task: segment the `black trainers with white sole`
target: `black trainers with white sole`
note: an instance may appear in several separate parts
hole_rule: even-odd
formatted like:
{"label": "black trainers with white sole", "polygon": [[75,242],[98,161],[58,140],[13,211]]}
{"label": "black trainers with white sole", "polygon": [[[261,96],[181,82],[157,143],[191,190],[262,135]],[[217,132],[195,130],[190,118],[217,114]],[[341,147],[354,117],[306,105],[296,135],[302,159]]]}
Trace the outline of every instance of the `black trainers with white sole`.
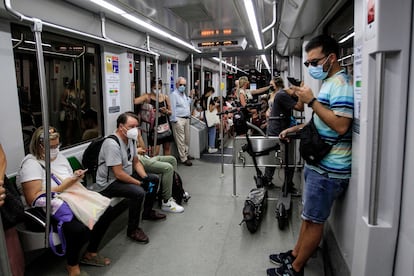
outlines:
{"label": "black trainers with white sole", "polygon": [[273,263],[277,265],[282,265],[286,263],[286,261],[290,262],[291,263],[293,262],[295,258],[292,254],[292,250],[290,250],[286,252],[282,252],[277,254],[273,254],[269,255],[269,260]]}

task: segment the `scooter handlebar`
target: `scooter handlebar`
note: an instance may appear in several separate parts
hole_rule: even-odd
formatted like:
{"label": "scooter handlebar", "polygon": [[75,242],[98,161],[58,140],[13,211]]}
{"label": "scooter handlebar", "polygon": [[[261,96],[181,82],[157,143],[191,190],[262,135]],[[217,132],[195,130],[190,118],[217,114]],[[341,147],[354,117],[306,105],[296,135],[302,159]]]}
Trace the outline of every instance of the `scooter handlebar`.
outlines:
{"label": "scooter handlebar", "polygon": [[259,109],[261,107],[261,103],[250,103],[252,104],[247,104],[243,107],[237,107],[233,109],[220,112],[217,113],[218,116],[225,115],[225,114],[234,113],[240,110],[249,109]]}
{"label": "scooter handlebar", "polygon": [[300,139],[300,132],[291,132],[286,134],[286,138],[295,139]]}

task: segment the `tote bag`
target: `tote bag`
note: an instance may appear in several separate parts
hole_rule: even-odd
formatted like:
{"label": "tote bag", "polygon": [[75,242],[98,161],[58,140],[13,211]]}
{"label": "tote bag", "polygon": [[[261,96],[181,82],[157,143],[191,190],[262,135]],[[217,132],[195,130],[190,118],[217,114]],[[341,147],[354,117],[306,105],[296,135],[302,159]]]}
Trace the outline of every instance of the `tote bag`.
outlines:
{"label": "tote bag", "polygon": [[110,204],[110,199],[96,192],[86,189],[82,184],[78,182],[68,188],[58,195],[60,198],[67,202],[76,218],[89,228],[91,230],[100,217],[105,211]]}
{"label": "tote bag", "polygon": [[217,111],[216,107],[211,113],[209,110],[210,100],[211,102],[211,97],[210,95],[207,101],[207,109],[205,112],[205,117],[208,128],[209,127],[216,126],[214,125],[220,124],[220,120],[218,114],[217,116]]}

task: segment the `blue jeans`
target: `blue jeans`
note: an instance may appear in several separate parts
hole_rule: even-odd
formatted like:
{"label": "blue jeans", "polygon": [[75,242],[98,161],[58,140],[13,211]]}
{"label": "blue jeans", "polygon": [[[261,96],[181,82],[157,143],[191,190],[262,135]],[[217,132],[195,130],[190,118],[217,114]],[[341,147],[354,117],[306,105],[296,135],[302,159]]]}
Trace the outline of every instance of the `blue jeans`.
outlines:
{"label": "blue jeans", "polygon": [[215,148],[216,136],[216,126],[213,126],[208,128],[208,140],[209,148]]}
{"label": "blue jeans", "polygon": [[346,189],[348,187],[349,179],[330,178],[326,175],[322,175],[315,171],[306,167],[304,173],[305,179],[303,202],[304,207],[302,213],[302,219],[322,224],[326,221],[330,214],[331,208],[335,199],[339,197]]}

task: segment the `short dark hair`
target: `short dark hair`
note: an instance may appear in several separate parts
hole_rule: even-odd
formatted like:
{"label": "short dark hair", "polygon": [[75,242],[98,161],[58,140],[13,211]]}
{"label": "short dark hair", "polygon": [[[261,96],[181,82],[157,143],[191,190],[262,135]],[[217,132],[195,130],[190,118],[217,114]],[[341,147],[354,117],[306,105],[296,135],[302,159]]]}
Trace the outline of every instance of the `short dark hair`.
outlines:
{"label": "short dark hair", "polygon": [[215,91],[213,87],[209,86],[205,88],[204,95],[208,93],[209,92],[213,92],[214,94],[214,90]]}
{"label": "short dark hair", "polygon": [[305,47],[305,51],[308,52],[318,47],[322,47],[322,53],[327,56],[332,53],[336,54],[336,57],[339,58],[339,45],[335,39],[325,34],[323,34],[313,38],[309,41]]}
{"label": "short dark hair", "polygon": [[[156,86],[156,82],[155,78],[151,80],[151,85],[150,83],[151,87],[151,88]],[[162,86],[162,81],[160,78],[158,81],[159,86]]]}
{"label": "short dark hair", "polygon": [[127,111],[119,115],[117,119],[117,129],[120,125],[121,124],[125,124],[127,122],[127,118],[130,117],[132,117],[138,121],[139,124],[139,118],[136,114],[131,111]]}
{"label": "short dark hair", "polygon": [[278,76],[279,77],[274,77],[274,79],[273,79],[276,86],[280,88],[283,88],[284,86],[284,82],[282,78]]}

